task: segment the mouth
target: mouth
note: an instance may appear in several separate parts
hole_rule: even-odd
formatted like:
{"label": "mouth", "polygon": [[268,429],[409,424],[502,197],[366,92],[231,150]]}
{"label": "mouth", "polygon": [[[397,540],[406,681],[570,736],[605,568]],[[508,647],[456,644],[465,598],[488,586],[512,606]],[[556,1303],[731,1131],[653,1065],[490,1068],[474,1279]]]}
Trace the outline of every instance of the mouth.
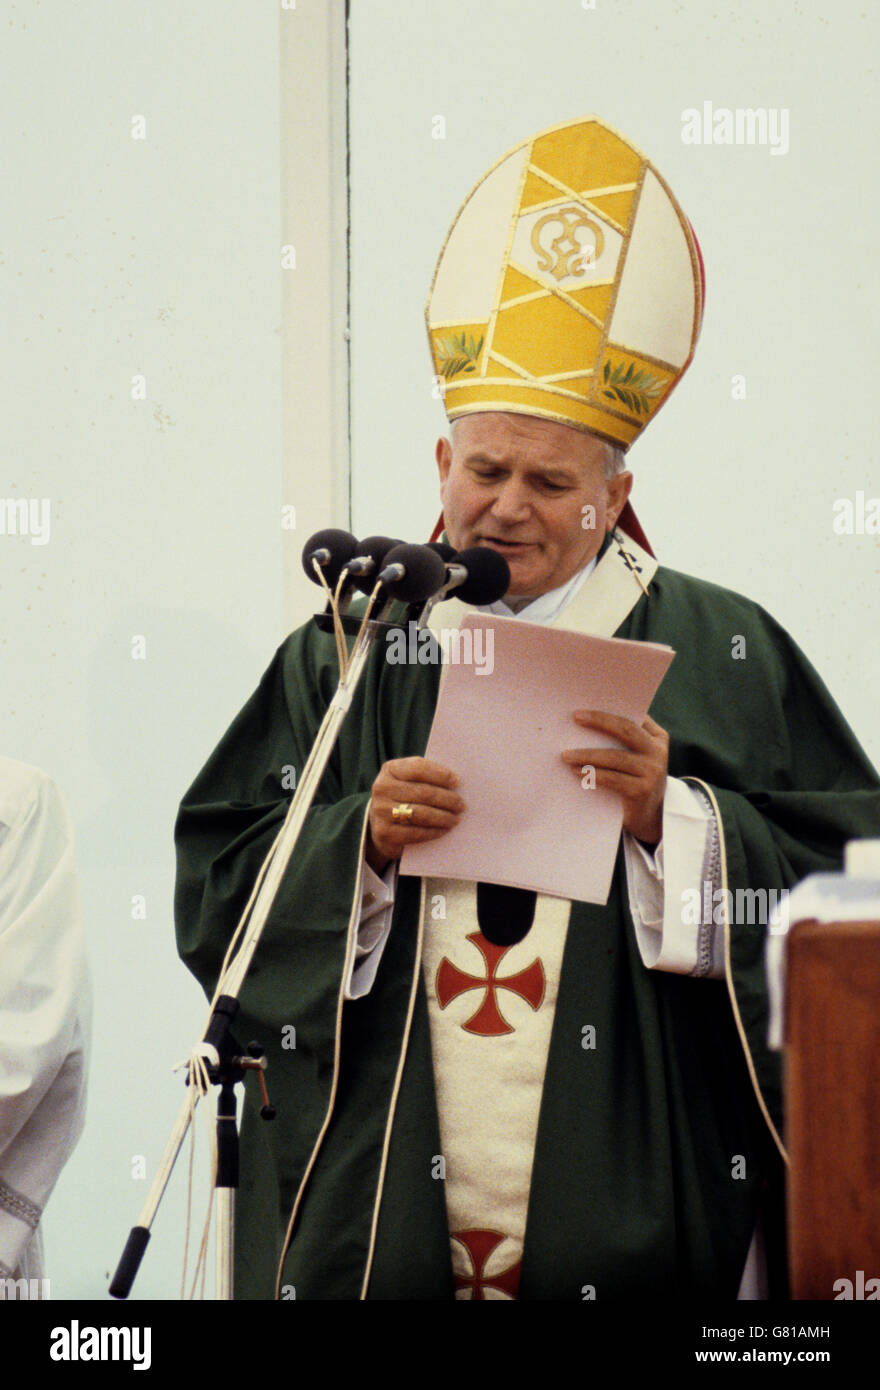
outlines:
{"label": "mouth", "polygon": [[495,549],[503,554],[513,556],[526,552],[535,546],[535,542],[505,540],[501,538],[490,536],[481,536],[476,543]]}

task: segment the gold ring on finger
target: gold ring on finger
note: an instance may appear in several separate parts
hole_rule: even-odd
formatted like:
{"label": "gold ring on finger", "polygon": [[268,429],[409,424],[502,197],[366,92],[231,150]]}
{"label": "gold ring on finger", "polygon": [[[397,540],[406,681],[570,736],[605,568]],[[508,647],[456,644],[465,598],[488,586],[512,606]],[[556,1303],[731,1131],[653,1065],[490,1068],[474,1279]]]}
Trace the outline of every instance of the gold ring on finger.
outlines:
{"label": "gold ring on finger", "polygon": [[412,823],[414,816],[414,809],[412,805],[408,803],[398,803],[392,807],[392,818],[395,822]]}

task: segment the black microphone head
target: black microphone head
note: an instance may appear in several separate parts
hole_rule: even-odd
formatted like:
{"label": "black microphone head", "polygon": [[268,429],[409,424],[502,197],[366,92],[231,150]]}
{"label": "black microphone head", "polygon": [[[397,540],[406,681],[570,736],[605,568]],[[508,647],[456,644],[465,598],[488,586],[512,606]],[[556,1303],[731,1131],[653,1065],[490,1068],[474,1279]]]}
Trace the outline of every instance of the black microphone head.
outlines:
{"label": "black microphone head", "polygon": [[353,576],[356,587],[363,592],[368,594],[372,592],[377,580],[378,573],[384,566],[386,554],[403,543],[399,540],[379,535],[375,535],[357,543],[355,553],[358,557],[367,556],[374,561],[374,567],[365,575]]}
{"label": "black microphone head", "polygon": [[344,567],[357,552],[357,543],[353,535],[340,529],[328,528],[314,534],[305,545],[302,555],[303,568],[309,579],[316,583],[321,583],[312,564],[312,558],[316,552],[323,550],[329,552],[329,558],[321,566],[325,580],[331,587],[335,586]]}
{"label": "black microphone head", "polygon": [[507,592],[510,582],[509,567],[504,557],[496,551],[488,547],[478,546],[463,551],[457,558],[457,563],[462,564],[468,571],[468,579],[455,589],[455,596],[467,603],[477,605],[487,605],[503,597]]}
{"label": "black microphone head", "polygon": [[419,602],[429,597],[440,589],[445,581],[446,571],[443,559],[425,545],[402,544],[395,547],[385,556],[384,567],[399,563],[405,567],[405,576],[387,583],[386,590],[390,597],[409,603]]}
{"label": "black microphone head", "polygon": [[427,548],[438,554],[445,563],[452,563],[458,559],[458,553],[452,546],[445,542],[436,541],[427,543]]}

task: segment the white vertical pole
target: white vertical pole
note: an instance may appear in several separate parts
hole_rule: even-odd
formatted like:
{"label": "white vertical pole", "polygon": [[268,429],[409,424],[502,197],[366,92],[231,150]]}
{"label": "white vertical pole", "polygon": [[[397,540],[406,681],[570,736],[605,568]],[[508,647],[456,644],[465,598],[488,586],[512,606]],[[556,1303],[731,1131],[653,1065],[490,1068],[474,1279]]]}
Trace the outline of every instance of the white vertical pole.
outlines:
{"label": "white vertical pole", "polygon": [[295,519],[289,510],[282,513],[284,548],[284,592],[282,612],[287,627],[297,626],[316,610],[315,589],[302,572],[299,556],[304,543],[313,532],[326,526],[349,527],[348,225],[347,118],[347,25],[345,0],[296,0],[295,7],[280,7],[281,159],[281,330],[283,463],[281,507],[295,509]]}

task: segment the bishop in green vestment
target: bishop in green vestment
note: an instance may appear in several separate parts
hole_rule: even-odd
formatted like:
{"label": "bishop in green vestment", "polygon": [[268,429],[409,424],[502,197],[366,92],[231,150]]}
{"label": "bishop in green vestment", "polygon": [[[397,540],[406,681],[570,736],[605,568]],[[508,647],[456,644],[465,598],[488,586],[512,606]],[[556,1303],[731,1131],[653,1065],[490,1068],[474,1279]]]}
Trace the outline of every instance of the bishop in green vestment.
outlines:
{"label": "bishop in green vestment", "polygon": [[[390,664],[380,648],[371,658],[242,993],[241,1035],[264,1043],[278,1117],[271,1127],[255,1118],[260,1099],[248,1096],[239,1219],[238,1295],[270,1298],[292,1210],[298,1211],[281,1281],[301,1298],[442,1298],[454,1295],[443,1183],[431,1175],[441,1153],[427,1013],[417,956],[418,880],[400,878],[389,940],[373,987],[363,999],[345,1000],[343,987],[357,925],[359,875],[373,785],[384,763],[424,750],[438,689],[439,667]],[[553,1027],[532,1174],[519,1297],[580,1299],[586,1286],[602,1297],[710,1292],[735,1297],[759,1209],[769,1189],[778,1213],[781,1104],[778,1059],[765,1048],[764,923],[734,922],[729,929],[730,983],[646,970],[636,949],[621,861],[607,907],[573,903]],[[669,736],[669,774],[702,781],[718,808],[728,891],[789,888],[807,873],[838,867],[846,839],[870,833],[880,820],[878,780],[821,682],[786,634],[756,604],[660,566],[614,635],[672,645],[678,653],[650,711]],[[289,802],[284,769],[302,768],[337,679],[334,640],[309,624],[290,637],[184,800],[179,817],[178,931],[181,953],[208,989],[213,986],[225,947]],[[635,584],[612,544],[583,589],[613,565]],[[591,1051],[579,1045],[585,1018],[609,1044]],[[745,641],[748,660],[731,662],[732,635]],[[297,1047],[284,1047],[292,1025]]]}
{"label": "bishop in green vestment", "polygon": [[[703,880],[722,885],[712,923],[724,934],[724,979],[646,968],[636,937],[622,846],[607,905],[570,904],[531,1158],[516,1296],[527,1299],[736,1296],[758,1219],[779,1239],[782,1105],[778,1058],[766,1049],[765,923],[729,913],[745,892],[786,890],[807,874],[839,867],[846,840],[878,832],[880,782],[821,681],[786,633],[752,601],[656,564],[634,531],[622,454],[689,364],[702,312],[702,276],[693,233],[659,176],[628,142],[593,119],[544,132],[500,161],[480,187],[479,216],[465,203],[441,257],[429,307],[429,333],[454,435],[437,446],[446,529],[454,546],[489,545],[508,559],[515,607],[560,595],[556,624],[673,647],[677,654],[642,727],[618,728],[620,750],[590,748],[589,727],[609,729],[600,711],[573,722],[569,762],[595,764],[597,779],[622,795],[626,836],[655,848],[662,836],[665,787],[682,778],[711,810]],[[381,873],[415,837],[439,834],[465,816],[447,777],[422,761],[438,693],[440,666],[392,663],[380,647],[369,660],[242,991],[237,1037],[264,1044],[277,1120],[261,1123],[258,1094],[246,1087],[235,1290],[239,1298],[450,1299],[456,1295],[442,1159],[446,1076],[437,1073],[430,1030],[437,1011],[420,967],[431,926],[418,879],[398,877],[391,923],[370,989],[350,998],[366,863]],[[334,640],[309,622],[284,641],[258,687],[186,794],[178,818],[177,936],[182,958],[211,992],[226,948],[292,796],[289,769],[302,769],[338,678]],[[572,854],[590,852],[568,825]],[[595,278],[584,283],[584,244]],[[585,1023],[601,1043],[582,1046]],[[481,1185],[493,1187],[491,1151]],[[649,248],[666,247],[659,271]],[[737,638],[748,659],[730,659]]]}

